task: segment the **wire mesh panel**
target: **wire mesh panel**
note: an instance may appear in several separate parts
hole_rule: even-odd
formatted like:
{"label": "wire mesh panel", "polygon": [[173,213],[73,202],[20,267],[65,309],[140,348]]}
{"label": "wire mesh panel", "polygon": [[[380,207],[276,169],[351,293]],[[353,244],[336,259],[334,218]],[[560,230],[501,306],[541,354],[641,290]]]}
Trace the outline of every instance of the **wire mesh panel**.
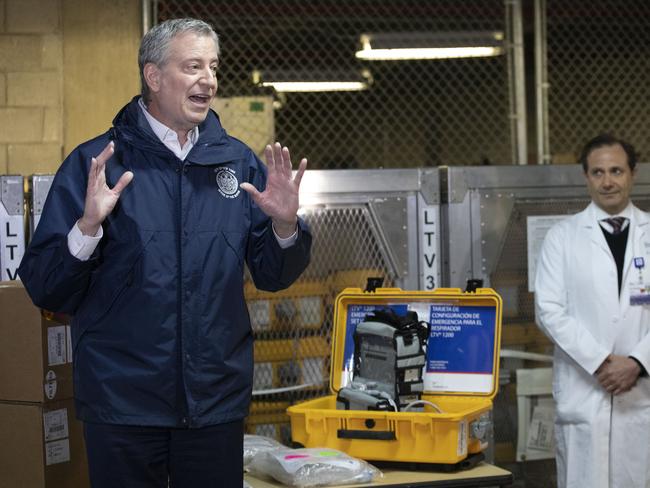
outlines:
{"label": "wire mesh panel", "polygon": [[642,0],[546,0],[548,77],[550,85],[548,93],[550,150],[554,161],[575,161],[580,147],[588,140],[603,131],[614,132],[631,141],[643,155],[650,154],[650,141],[647,136],[650,131],[650,58],[647,51],[650,44],[650,30],[648,26],[650,3]]}
{"label": "wire mesh panel", "polygon": [[247,425],[248,432],[271,436],[286,443],[290,442],[289,420],[284,411],[289,404],[316,396],[328,394],[332,329],[333,303],[338,292],[347,287],[365,288],[368,277],[383,277],[387,286],[393,286],[393,273],[382,252],[377,230],[366,205],[355,204],[326,208],[305,209],[303,217],[310,226],[313,237],[312,259],[308,268],[298,281],[287,290],[271,293],[256,291],[249,281],[246,291],[250,317],[255,336],[254,399]]}
{"label": "wire mesh panel", "polygon": [[[226,128],[258,149],[260,141],[280,140],[298,155],[308,155],[312,168],[416,167],[445,164],[467,164],[510,163],[511,155],[507,56],[503,54],[491,57],[455,59],[383,61],[360,60],[355,55],[363,33],[433,33],[442,39],[448,34],[473,36],[478,32],[497,32],[504,35],[506,14],[503,0],[435,0],[424,2],[405,0],[331,0],[309,1],[281,0],[203,0],[161,0],[154,2],[156,22],[183,16],[198,17],[213,24],[221,39],[221,57],[219,95],[226,102],[216,102]],[[303,93],[282,93],[253,83],[253,71],[263,79],[272,73],[285,78],[362,77],[368,88],[358,91]],[[225,104],[239,106],[239,111],[233,116]]]}
{"label": "wire mesh panel", "polygon": [[[490,276],[490,283],[500,294],[504,301],[504,311],[502,329],[502,347],[529,352],[552,355],[553,346],[535,325],[534,295],[528,291],[528,271],[527,220],[528,216],[549,215],[566,215],[575,213],[581,210],[588,204],[588,200],[579,198],[567,199],[555,198],[551,200],[539,200],[517,199],[514,203],[503,237],[503,245],[495,266]],[[525,481],[526,488],[551,488],[556,486],[554,458],[516,464],[514,455],[518,440],[517,384],[514,380],[514,373],[516,368],[539,366],[539,364],[517,360],[502,359],[501,368],[508,377],[502,386],[495,402],[495,442],[498,447],[497,458],[500,464],[506,466],[516,474],[517,478]]]}

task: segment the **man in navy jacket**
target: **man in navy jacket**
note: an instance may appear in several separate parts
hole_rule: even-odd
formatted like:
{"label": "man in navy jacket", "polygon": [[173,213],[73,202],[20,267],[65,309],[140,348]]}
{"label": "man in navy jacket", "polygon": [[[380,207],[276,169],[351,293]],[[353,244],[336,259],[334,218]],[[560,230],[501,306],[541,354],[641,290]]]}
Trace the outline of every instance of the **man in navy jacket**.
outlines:
{"label": "man in navy jacket", "polygon": [[143,92],[117,114],[109,131],[75,149],[58,170],[40,222],[18,271],[33,301],[42,308],[72,314],[75,398],[78,417],[84,422],[92,487],[167,487],[168,479],[172,487],[242,486],[243,419],[247,415],[252,387],[253,338],[243,294],[244,262],[257,288],[273,291],[288,287],[308,265],[312,240],[308,228],[297,216],[299,187],[307,162],[304,158],[293,178],[289,151],[278,144],[266,147],[266,167],[245,144],[227,135],[209,106],[217,91],[218,37],[209,24],[193,19],[175,19],[156,26],[144,36],[138,53]]}

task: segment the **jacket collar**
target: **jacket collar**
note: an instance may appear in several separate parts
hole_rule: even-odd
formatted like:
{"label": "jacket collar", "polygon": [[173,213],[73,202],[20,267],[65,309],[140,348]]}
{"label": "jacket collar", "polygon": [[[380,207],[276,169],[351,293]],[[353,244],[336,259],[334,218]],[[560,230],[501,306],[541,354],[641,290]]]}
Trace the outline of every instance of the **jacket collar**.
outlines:
{"label": "jacket collar", "polygon": [[[206,118],[199,126],[199,138],[185,160],[192,163],[202,165],[211,165],[241,159],[244,155],[240,145],[233,144],[231,139],[221,125],[218,115],[211,108]],[[111,138],[118,140],[139,148],[165,156],[172,154],[156,136],[138,104],[139,95],[134,97],[131,101],[118,112],[113,121],[113,127],[111,131]]]}

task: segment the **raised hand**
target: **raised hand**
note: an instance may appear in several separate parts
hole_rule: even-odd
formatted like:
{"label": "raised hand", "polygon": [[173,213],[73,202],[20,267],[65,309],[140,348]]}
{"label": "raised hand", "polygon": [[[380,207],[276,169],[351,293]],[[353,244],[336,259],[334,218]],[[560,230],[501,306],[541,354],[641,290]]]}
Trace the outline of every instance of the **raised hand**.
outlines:
{"label": "raised hand", "polygon": [[307,165],[307,159],[303,158],[300,162],[296,175],[292,178],[292,166],[289,149],[276,142],[273,146],[267,145],[265,149],[265,155],[268,171],[266,187],[264,191],[260,193],[252,184],[245,182],[239,186],[247,192],[264,213],[272,219],[274,228],[279,237],[284,238],[291,236],[295,232],[297,220],[297,213],[299,206],[299,186]]}
{"label": "raised hand", "polygon": [[98,156],[92,158],[88,179],[84,210],[84,214],[77,223],[79,228],[84,235],[95,236],[102,223],[113,210],[124,188],[130,183],[133,178],[133,172],[127,171],[123,174],[112,189],[107,186],[105,173],[106,163],[114,153],[114,142],[111,141]]}

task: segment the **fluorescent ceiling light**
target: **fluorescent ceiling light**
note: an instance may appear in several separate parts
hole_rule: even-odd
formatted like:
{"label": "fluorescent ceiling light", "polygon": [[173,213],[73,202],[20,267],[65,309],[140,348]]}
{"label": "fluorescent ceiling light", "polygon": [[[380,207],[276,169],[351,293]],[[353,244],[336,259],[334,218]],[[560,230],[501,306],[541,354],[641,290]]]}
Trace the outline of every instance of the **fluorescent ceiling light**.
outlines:
{"label": "fluorescent ceiling light", "polygon": [[360,73],[328,72],[319,73],[302,71],[293,71],[284,73],[253,71],[253,82],[257,85],[267,87],[271,87],[277,92],[324,92],[347,91],[358,91],[367,89],[372,82],[370,74],[366,69]]}
{"label": "fluorescent ceiling light", "polygon": [[358,91],[367,89],[368,85],[364,82],[340,81],[313,81],[309,82],[303,81],[288,81],[284,82],[278,81],[261,82],[262,86],[272,87],[278,92],[316,92],[339,91]]}
{"label": "fluorescent ceiling light", "polygon": [[501,48],[487,47],[472,47],[470,48],[422,48],[400,49],[373,49],[358,51],[356,54],[357,58],[367,60],[407,60],[430,59],[441,59],[496,56],[502,53]]}
{"label": "fluorescent ceiling light", "polygon": [[503,34],[499,32],[459,32],[422,32],[361,34],[360,39],[361,49],[355,53],[357,58],[364,60],[397,60],[442,59],[496,56],[503,53]]}

